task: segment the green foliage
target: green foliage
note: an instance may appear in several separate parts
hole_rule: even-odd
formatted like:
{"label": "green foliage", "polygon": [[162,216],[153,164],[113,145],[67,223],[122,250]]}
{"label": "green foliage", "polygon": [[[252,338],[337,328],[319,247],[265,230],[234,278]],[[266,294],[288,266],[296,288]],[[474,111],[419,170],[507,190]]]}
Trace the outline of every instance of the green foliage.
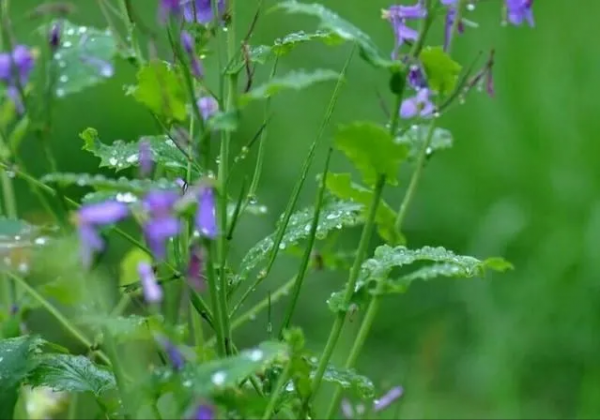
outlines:
{"label": "green foliage", "polygon": [[137,75],[138,84],[130,90],[136,100],[144,105],[148,108],[155,114],[162,117],[168,121],[176,120],[181,121],[185,120],[187,115],[186,107],[187,97],[185,89],[180,76],[175,67],[168,63],[163,61],[153,60],[140,69]]}
{"label": "green foliage", "polygon": [[257,87],[242,95],[239,100],[241,107],[254,100],[260,100],[268,98],[278,93],[283,90],[302,90],[314,84],[326,81],[336,80],[340,77],[339,74],[331,70],[319,69],[309,73],[301,70],[296,71],[292,71],[283,76],[274,78],[262,85]]}
{"label": "green foliage", "polygon": [[408,152],[406,145],[395,142],[392,136],[383,128],[372,123],[364,122],[358,122],[343,126],[339,129],[335,139],[335,144],[354,164],[361,173],[365,182],[371,186],[375,184],[379,176],[385,175],[387,183],[397,186],[397,177],[400,164],[406,159]]}
{"label": "green foliage", "polygon": [[[350,200],[363,205],[363,212],[366,213],[369,205],[372,201],[373,191],[352,182],[350,173],[346,173],[340,174],[332,173],[327,176],[326,185],[327,189],[338,198],[345,200]],[[392,244],[403,244],[405,240],[395,227],[396,213],[385,200],[381,200],[378,207],[375,219],[377,226],[379,235],[388,242]]]}
{"label": "green foliage", "polygon": [[[179,175],[185,174],[188,167],[188,160],[184,153],[177,147],[174,141],[167,136],[146,136],[141,138],[136,142],[125,142],[118,140],[109,145],[101,142],[97,131],[92,128],[88,128],[79,135],[84,142],[83,150],[89,151],[101,160],[99,167],[108,167],[118,171],[132,167],[139,167],[139,148],[141,142],[148,142],[153,161],[167,170]],[[195,178],[200,175],[197,169],[193,166]]]}
{"label": "green foliage", "polygon": [[343,389],[352,392],[357,397],[363,399],[372,399],[375,394],[374,383],[368,378],[358,374],[352,369],[345,369],[337,368],[330,364],[326,369],[323,378],[324,382],[329,382],[338,385]]}
{"label": "green foliage", "polygon": [[21,384],[25,379],[32,367],[32,357],[35,349],[44,342],[38,338],[30,336],[23,336],[21,337],[0,340],[0,418],[5,419],[12,419],[14,409],[18,396],[18,391]]}
{"label": "green foliage", "polygon": [[116,196],[119,201],[128,202],[132,202],[137,201],[137,197],[133,194],[142,194],[154,189],[173,189],[177,188],[175,182],[164,179],[155,180],[141,179],[130,179],[123,177],[116,179],[106,177],[101,175],[63,173],[51,173],[44,176],[41,180],[46,183],[54,183],[63,186],[69,186],[74,185],[82,187],[91,187],[98,190],[107,190],[111,192],[118,192],[125,193]]}
{"label": "green foliage", "polygon": [[33,226],[24,221],[0,217],[0,241],[4,238],[8,238],[12,239],[16,236],[27,236],[31,235],[34,230]]}
{"label": "green foliage", "polygon": [[288,13],[299,14],[306,14],[318,18],[322,29],[330,32],[342,39],[351,42],[356,43],[360,49],[361,57],[371,64],[377,67],[382,67],[389,68],[399,65],[386,58],[380,52],[369,36],[352,24],[338,16],[337,14],[318,3],[301,3],[294,0],[289,0],[278,3],[275,8],[284,10]]}
{"label": "green foliage", "polygon": [[[362,222],[363,205],[359,203],[346,202],[342,201],[331,201],[326,203],[322,207],[316,234],[316,239],[324,239],[330,231],[355,226]],[[310,232],[311,223],[315,209],[311,207],[292,214],[280,245],[281,250],[291,246],[308,237]],[[273,233],[259,242],[250,249],[243,259],[240,265],[240,270],[238,274],[234,279],[234,283],[238,283],[245,280],[255,268],[266,261],[274,245],[276,233]]]}
{"label": "green foliage", "polygon": [[[480,260],[474,257],[457,255],[453,252],[441,247],[431,247],[427,246],[416,250],[411,250],[403,246],[395,247],[384,245],[377,248],[374,256],[363,263],[352,302],[354,304],[362,305],[368,299],[368,295],[397,294],[406,292],[411,283],[415,280],[428,280],[438,276],[458,278],[471,278],[481,276],[488,270],[505,271],[512,268],[511,264],[499,258],[494,258],[487,260]],[[389,278],[392,270],[410,265],[419,261],[434,263],[433,265],[420,268],[410,273],[394,278]],[[333,294],[328,301],[328,305],[334,312],[347,311],[348,307],[344,306],[343,291]]]}
{"label": "green foliage", "polygon": [[434,91],[442,95],[446,95],[452,92],[456,86],[462,66],[456,62],[444,51],[442,47],[425,47],[420,54],[420,58],[427,76],[429,87]]}
{"label": "green foliage", "polygon": [[[411,127],[397,137],[396,141],[407,146],[409,150],[408,158],[412,160],[416,159],[425,142],[429,127],[424,125],[416,125]],[[435,128],[435,129],[426,154],[430,155],[437,151],[448,149],[452,147],[454,142],[453,137],[450,131],[442,128]]]}
{"label": "green foliage", "polygon": [[47,354],[38,357],[36,369],[35,367],[28,377],[28,383],[33,386],[46,386],[58,391],[77,392],[91,392],[98,397],[105,392],[114,389],[116,385],[115,379],[112,373],[107,370],[96,365],[87,358],[83,356],[79,356],[59,354]]}
{"label": "green foliage", "polygon": [[[109,29],[102,30],[87,26],[81,26],[62,20],[60,24],[62,26],[61,43],[53,57],[53,62],[56,73],[56,96],[61,97],[78,92],[86,88],[97,84],[114,75],[114,64],[113,59],[117,52],[117,41]],[[43,36],[47,36],[49,27],[43,26]]]}
{"label": "green foliage", "polygon": [[79,323],[90,327],[98,333],[108,332],[116,342],[121,342],[141,340],[149,340],[153,338],[155,333],[160,332],[162,328],[162,316],[158,315],[154,315],[146,317],[137,315],[121,316],[114,317],[103,315],[92,315],[82,317],[79,321]]}

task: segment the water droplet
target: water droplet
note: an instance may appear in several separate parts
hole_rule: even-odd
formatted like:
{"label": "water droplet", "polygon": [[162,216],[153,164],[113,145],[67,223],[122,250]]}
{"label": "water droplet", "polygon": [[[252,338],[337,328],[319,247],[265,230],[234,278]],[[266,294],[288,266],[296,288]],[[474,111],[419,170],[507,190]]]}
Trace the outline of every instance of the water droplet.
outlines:
{"label": "water droplet", "polygon": [[139,158],[137,154],[134,154],[127,157],[126,160],[129,163],[133,163],[137,162]]}
{"label": "water droplet", "polygon": [[289,392],[293,392],[295,389],[294,385],[292,381],[291,381],[289,382],[288,382],[285,388],[285,390]]}
{"label": "water droplet", "polygon": [[281,244],[280,242],[279,248],[280,250],[284,250],[286,248],[286,244],[282,242]]}
{"label": "water droplet", "polygon": [[187,380],[182,383],[183,386],[188,388],[192,386],[192,382],[191,380]]}
{"label": "water droplet", "polygon": [[436,112],[433,113],[433,117],[435,118],[439,118],[440,117],[440,113],[436,111]]}
{"label": "water droplet", "polygon": [[123,193],[118,193],[116,196],[116,200],[120,202],[127,203],[132,203],[137,201],[137,196],[130,192],[127,192]]}
{"label": "water droplet", "polygon": [[474,11],[476,7],[474,3],[468,3],[466,7],[468,11]]}
{"label": "water droplet", "polygon": [[78,32],[79,34],[83,34],[88,31],[86,30],[89,28],[85,27],[81,26],[83,27],[79,27]]}
{"label": "water droplet", "polygon": [[256,321],[256,316],[254,313],[250,315],[249,318],[250,321]]}
{"label": "water droplet", "polygon": [[426,154],[429,155],[431,155],[433,153],[433,149],[430,147],[429,146],[426,150]]}
{"label": "water droplet", "polygon": [[58,52],[54,54],[54,59],[58,60],[62,59],[62,54],[59,52]]}
{"label": "water droplet", "polygon": [[34,242],[37,245],[42,246],[46,244],[48,240],[44,237],[39,237],[35,239]]}
{"label": "water droplet", "polygon": [[109,164],[113,166],[117,166],[118,162],[119,163],[117,159],[113,157],[109,159]]}
{"label": "water droplet", "polygon": [[226,378],[226,373],[221,371],[217,371],[219,372],[215,372],[212,376],[211,379],[214,385],[218,386],[222,386],[225,382]]}
{"label": "water droplet", "polygon": [[15,178],[16,175],[14,171],[8,170],[7,169],[6,173],[9,178]]}
{"label": "water droplet", "polygon": [[258,212],[262,214],[266,214],[268,210],[269,209],[265,206],[263,205],[258,208]]}
{"label": "water droplet", "polygon": [[228,28],[227,27],[223,27],[223,32],[228,32]]}
{"label": "water droplet", "polygon": [[61,75],[59,79],[60,82],[62,83],[66,83],[68,80],[68,76],[66,75]]}
{"label": "water droplet", "polygon": [[65,90],[61,88],[58,88],[56,91],[57,98],[58,97],[64,97],[65,95]]}
{"label": "water droplet", "polygon": [[75,30],[72,28],[68,29],[65,33],[66,35],[71,36],[75,34]]}
{"label": "water droplet", "polygon": [[69,48],[73,45],[71,41],[65,41],[64,43],[63,41],[62,47],[65,48]]}
{"label": "water droplet", "polygon": [[262,360],[262,359],[264,355],[262,350],[258,349],[253,349],[249,354],[249,359],[254,362],[258,362],[258,361]]}

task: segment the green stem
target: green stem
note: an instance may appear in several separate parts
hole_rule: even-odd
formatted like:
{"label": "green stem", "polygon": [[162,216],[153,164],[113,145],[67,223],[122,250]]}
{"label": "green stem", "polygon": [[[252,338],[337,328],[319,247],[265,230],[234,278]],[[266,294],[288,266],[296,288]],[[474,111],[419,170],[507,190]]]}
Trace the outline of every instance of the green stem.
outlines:
{"label": "green stem", "polygon": [[282,220],[278,228],[273,246],[270,253],[266,268],[263,274],[257,276],[254,282],[245,292],[233,309],[232,314],[236,313],[255,289],[267,277],[271,270],[277,257],[284,234],[300,194],[316,152],[317,148],[320,144],[330,120],[332,116],[340,94],[346,72],[353,57],[356,46],[353,47],[343,67],[338,80],[334,89],[324,117],[322,121],[317,135],[310,147],[308,154],[304,161],[301,175],[293,190],[283,215]]}
{"label": "green stem", "polygon": [[15,194],[14,190],[13,181],[7,170],[2,170],[1,174],[1,178],[3,191],[3,196],[6,209],[6,213],[9,218],[13,219],[17,219],[17,210]]}
{"label": "green stem", "polygon": [[[32,287],[28,284],[20,277],[8,271],[4,273],[12,279],[35,300],[39,302],[71,335],[88,348],[91,348],[93,343],[70,322],[63,314],[41,295]],[[100,351],[96,352],[102,361],[110,365],[111,363],[108,357]]]}
{"label": "green stem", "polygon": [[112,370],[114,374],[124,412],[124,419],[132,419],[134,412],[131,407],[133,399],[126,382],[125,375],[121,362],[122,360],[119,356],[116,344],[114,339],[110,332],[107,328],[103,328],[104,342],[105,348],[112,365]]}
{"label": "green stem", "polygon": [[290,323],[295,310],[310,261],[319,221],[320,212],[322,207],[330,161],[334,149],[330,148],[326,158],[326,161],[321,180],[321,185],[318,192],[306,247],[302,258],[292,293],[292,299],[288,307],[282,324],[279,333],[280,340],[285,329],[289,328]]}
{"label": "green stem", "polygon": [[[374,227],[375,218],[381,199],[382,193],[386,180],[385,175],[380,175],[377,182],[371,204],[370,205],[367,219],[363,229],[356,256],[350,272],[344,295],[343,302],[344,307],[350,306],[351,301],[360,272],[361,266],[366,256]],[[324,373],[332,355],[342,330],[346,316],[345,312],[340,311],[337,314],[324,350],[322,355],[314,378],[312,383],[311,392],[308,399],[304,405],[304,411],[308,410],[308,406],[311,400],[319,389]]]}
{"label": "green stem", "polygon": [[222,356],[227,355],[226,345],[225,341],[223,321],[223,316],[224,312],[220,306],[219,289],[217,282],[217,276],[214,267],[216,261],[214,249],[214,245],[207,240],[205,240],[205,246],[207,250],[207,261],[206,268],[211,299],[212,303],[213,311],[215,315],[214,326],[219,353]]}
{"label": "green stem", "polygon": [[272,392],[264,414],[263,416],[263,420],[267,420],[271,418],[275,411],[277,404],[278,400],[290,377],[292,364],[291,361],[289,361],[280,376],[275,387]]}

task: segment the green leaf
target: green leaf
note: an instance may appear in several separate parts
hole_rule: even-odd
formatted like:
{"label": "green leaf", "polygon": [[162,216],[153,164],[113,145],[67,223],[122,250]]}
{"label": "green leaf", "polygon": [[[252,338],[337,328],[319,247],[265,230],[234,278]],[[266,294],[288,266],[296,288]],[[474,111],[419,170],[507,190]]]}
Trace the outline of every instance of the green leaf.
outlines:
{"label": "green leaf", "polygon": [[292,71],[283,76],[274,78],[264,84],[253,89],[239,98],[240,106],[243,106],[254,100],[259,100],[266,99],[278,93],[283,90],[302,90],[314,84],[326,81],[337,80],[341,75],[331,70],[324,70],[320,69],[309,73],[302,70],[296,71]]}
{"label": "green leaf", "polygon": [[[327,176],[326,185],[327,189],[338,198],[345,200],[350,200],[363,205],[364,213],[368,212],[368,207],[372,201],[373,191],[356,184],[352,182],[350,173],[346,173],[340,174],[332,173]],[[395,227],[396,213],[383,199],[378,207],[375,219],[377,226],[379,235],[389,243],[396,245],[403,244],[405,240]]]}
{"label": "green leaf", "polygon": [[[336,201],[332,201],[327,203],[322,207],[316,234],[316,239],[325,239],[328,233],[331,231],[345,227],[352,227],[362,223],[363,205],[359,203]],[[237,276],[233,279],[233,283],[236,284],[247,279],[251,272],[257,267],[266,261],[274,245],[275,241],[276,232],[262,240],[252,247],[243,259],[240,265],[241,269]],[[292,246],[301,240],[309,236],[314,209],[310,207],[292,214],[280,245],[281,249]]]}
{"label": "green leaf", "polygon": [[211,117],[208,121],[208,129],[216,131],[233,131],[237,130],[239,123],[240,117],[238,111],[223,112],[219,111]]}
{"label": "green leaf", "polygon": [[[403,246],[395,247],[384,245],[377,248],[373,258],[368,259],[362,264],[361,271],[352,302],[354,304],[363,304],[369,295],[395,294],[406,292],[411,283],[415,280],[428,280],[438,276],[458,278],[471,278],[484,275],[486,270],[503,271],[509,270],[513,266],[504,260],[497,258],[482,261],[474,257],[457,255],[453,252],[441,247],[431,247],[427,246],[416,250],[411,250]],[[389,278],[392,270],[410,265],[416,262],[429,262],[433,265],[422,267],[410,273],[394,278]],[[328,301],[328,305],[334,312],[347,311],[350,307],[344,306],[343,291],[333,294]]]}
{"label": "green leaf", "polygon": [[299,14],[305,14],[313,16],[319,19],[321,28],[336,35],[341,39],[351,42],[356,43],[360,49],[361,57],[374,66],[387,68],[399,66],[399,63],[391,61],[383,56],[368,35],[352,24],[338,16],[337,14],[318,3],[300,3],[294,0],[288,0],[280,3],[275,6],[276,9],[282,9],[288,13]]}
{"label": "green leaf", "polygon": [[94,364],[87,358],[83,356],[79,356],[59,354],[46,354],[38,358],[38,365],[30,374],[28,378],[28,382],[32,387],[43,386],[49,387],[56,391],[77,392],[91,392],[98,397],[105,392],[116,388],[115,378],[111,372],[101,367]]}
{"label": "green leaf", "polygon": [[[154,163],[160,165],[166,169],[180,175],[185,174],[188,167],[188,160],[184,154],[168,136],[146,136],[141,138],[136,142],[125,142],[118,140],[109,145],[101,142],[98,136],[98,132],[92,128],[88,128],[80,134],[80,138],[85,141],[82,149],[90,152],[101,159],[100,167],[108,167],[118,171],[132,167],[139,167],[139,154],[140,142],[148,142]],[[199,176],[198,170],[195,170],[195,177]]]}
{"label": "green leaf", "polygon": [[420,58],[426,72],[429,87],[434,91],[442,95],[446,95],[452,92],[456,86],[462,66],[456,62],[444,51],[442,47],[425,47],[420,54]]}
{"label": "green leaf", "polygon": [[[405,144],[409,149],[409,154],[408,158],[412,160],[416,159],[425,142],[429,127],[424,125],[414,125],[399,136],[399,137],[395,140],[401,144]],[[435,152],[451,148],[453,145],[453,137],[449,130],[441,128],[435,128],[428,150],[426,152],[428,156],[433,154]]]}
{"label": "green leaf", "polygon": [[102,333],[105,328],[118,343],[139,340],[149,340],[153,339],[153,333],[160,331],[162,323],[162,317],[158,315],[144,317],[137,315],[130,315],[126,317],[121,316],[115,317],[108,317],[104,315],[88,315],[80,318],[79,322],[83,325],[89,326],[98,333]]}
{"label": "green leaf", "polygon": [[275,342],[264,342],[255,348],[242,351],[238,355],[203,363],[188,363],[178,375],[173,375],[172,371],[156,370],[155,375],[162,392],[180,389],[177,384],[183,384],[185,388],[195,396],[207,396],[214,392],[227,388],[238,386],[240,382],[254,373],[261,372],[275,362],[288,358],[288,349],[286,344]]}
{"label": "green leaf", "polygon": [[340,128],[335,138],[335,144],[354,164],[361,173],[365,182],[372,187],[380,176],[385,174],[387,183],[397,186],[397,177],[400,164],[406,159],[408,152],[406,145],[395,142],[392,136],[383,128],[372,123],[364,122],[357,122]]}
{"label": "green leaf", "polygon": [[33,366],[31,359],[33,355],[34,350],[42,344],[43,340],[30,336],[24,336],[20,337],[0,340],[0,419],[12,419],[14,414],[14,408],[17,401],[19,388],[21,384]]}
{"label": "green leaf", "polygon": [[42,177],[41,181],[45,183],[54,183],[65,187],[75,185],[82,187],[91,187],[100,190],[118,191],[125,194],[115,195],[119,201],[128,202],[138,201],[134,194],[142,194],[154,189],[174,189],[178,188],[174,181],[163,179],[156,180],[140,179],[130,179],[123,177],[116,179],[108,178],[102,175],[63,173],[51,173]]}
{"label": "green leaf", "polygon": [[180,76],[176,71],[175,67],[166,62],[162,61],[153,60],[139,70],[137,76],[138,84],[132,90],[134,98],[148,108],[155,114],[164,117],[167,121],[176,120],[181,121],[185,120],[187,115],[186,106],[187,99],[186,92]]}
{"label": "green leaf", "polygon": [[145,262],[151,264],[152,262],[152,257],[144,251],[138,248],[133,248],[127,252],[121,261],[120,266],[119,286],[125,286],[139,281],[138,267],[140,263]]}
{"label": "green leaf", "polygon": [[[54,54],[53,61],[56,71],[56,96],[61,97],[78,92],[86,88],[97,84],[114,75],[114,64],[113,59],[117,52],[117,42],[109,29],[102,30],[87,26],[80,26],[61,19],[62,34],[60,46]],[[44,26],[43,31],[44,37],[48,34],[49,26]]]}
{"label": "green leaf", "polygon": [[[351,391],[356,397],[369,400],[373,398],[375,394],[374,384],[370,379],[362,375],[357,374],[353,369],[342,369],[329,364],[326,368],[323,377],[323,381],[335,384],[341,387],[342,389]],[[314,370],[310,373],[312,378],[316,373],[316,364],[311,362],[311,364]]]}

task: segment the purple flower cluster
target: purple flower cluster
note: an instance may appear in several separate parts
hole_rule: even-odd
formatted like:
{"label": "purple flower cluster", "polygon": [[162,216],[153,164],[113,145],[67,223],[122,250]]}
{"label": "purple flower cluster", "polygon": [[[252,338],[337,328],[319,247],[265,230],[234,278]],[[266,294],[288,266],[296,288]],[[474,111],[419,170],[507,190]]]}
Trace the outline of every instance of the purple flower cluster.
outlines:
{"label": "purple flower cluster", "polygon": [[147,213],[148,217],[143,227],[145,237],[147,243],[155,258],[160,261],[166,259],[166,241],[179,233],[180,229],[180,222],[177,216],[174,212],[174,206],[179,197],[175,191],[159,190],[149,192],[143,199],[143,206]]}
{"label": "purple flower cluster", "polygon": [[533,4],[533,0],[505,0],[506,2],[507,18],[510,23],[514,25],[519,26],[526,22],[532,27],[534,26],[533,10],[532,9]]}
{"label": "purple flower cluster", "polygon": [[0,82],[6,85],[8,95],[14,103],[16,108],[19,113],[23,112],[24,108],[19,88],[23,88],[27,84],[35,64],[35,60],[30,49],[22,45],[17,45],[11,53],[0,53]]}
{"label": "purple flower cluster", "polygon": [[138,265],[138,273],[140,277],[144,298],[148,303],[160,303],[163,298],[163,293],[161,288],[156,279],[152,265],[146,262],[143,262]]}
{"label": "purple flower cluster", "polygon": [[419,35],[417,31],[407,25],[407,20],[416,20],[424,18],[427,16],[427,11],[420,0],[417,4],[409,6],[401,5],[395,5],[386,10],[383,10],[383,18],[390,21],[395,35],[395,45],[391,58],[396,59],[400,47],[407,41],[416,41]]}
{"label": "purple flower cluster", "polygon": [[[171,17],[178,18],[182,15],[185,21],[189,22],[198,23],[204,25],[211,23],[214,19],[214,9],[212,4],[213,0],[161,0],[159,8],[159,20],[164,23]],[[217,0],[217,6],[219,18],[225,13],[225,0]]]}

